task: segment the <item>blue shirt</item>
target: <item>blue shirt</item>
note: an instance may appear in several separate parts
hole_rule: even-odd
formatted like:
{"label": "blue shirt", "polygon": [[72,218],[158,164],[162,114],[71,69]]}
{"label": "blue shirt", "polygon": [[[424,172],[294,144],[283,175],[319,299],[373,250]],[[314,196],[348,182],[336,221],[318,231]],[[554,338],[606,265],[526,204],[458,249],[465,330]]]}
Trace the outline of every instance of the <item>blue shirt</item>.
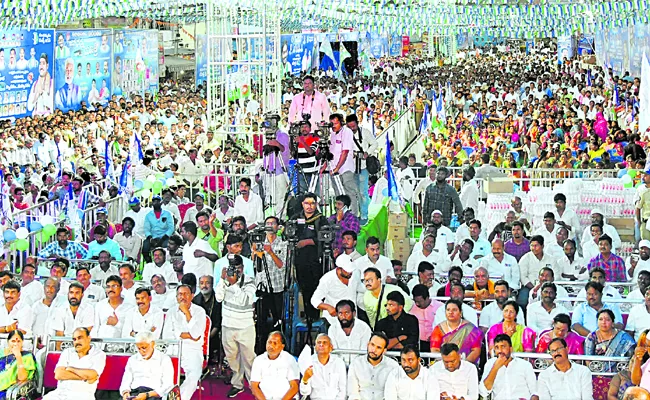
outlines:
{"label": "blue shirt", "polygon": [[[216,289],[216,286],[221,279],[222,270],[227,267],[229,263],[227,255],[215,261],[214,268],[214,286]],[[244,265],[243,271],[245,276],[249,276],[254,279],[255,274],[255,270],[254,265],[251,259],[242,256],[243,261]]]}
{"label": "blue shirt", "polygon": [[486,256],[492,254],[492,250],[491,245],[487,240],[479,236],[478,240],[474,241],[474,247],[472,252],[470,258],[474,259],[476,255],[477,256],[485,257]]}
{"label": "blue shirt", "polygon": [[171,213],[167,210],[161,210],[160,218],[156,218],[155,211],[151,210],[145,217],[144,222],[144,230],[145,238],[150,236],[154,238],[161,238],[166,235],[171,236],[174,232],[174,219]]}
{"label": "blue shirt", "polygon": [[[592,333],[598,329],[598,324],[596,315],[598,311],[593,308],[585,301],[581,303],[573,310],[572,317],[572,325],[577,323],[581,325]],[[600,309],[609,309],[614,312],[615,318],[614,323],[618,323],[622,324],[623,320],[621,312],[618,306],[614,304],[603,303],[603,307]]]}
{"label": "blue shirt", "polygon": [[108,237],[104,244],[99,244],[96,240],[89,243],[89,245],[87,257],[90,258],[98,256],[100,252],[105,250],[108,251],[113,258],[118,261],[122,261],[123,258],[120,246],[113,240]]}

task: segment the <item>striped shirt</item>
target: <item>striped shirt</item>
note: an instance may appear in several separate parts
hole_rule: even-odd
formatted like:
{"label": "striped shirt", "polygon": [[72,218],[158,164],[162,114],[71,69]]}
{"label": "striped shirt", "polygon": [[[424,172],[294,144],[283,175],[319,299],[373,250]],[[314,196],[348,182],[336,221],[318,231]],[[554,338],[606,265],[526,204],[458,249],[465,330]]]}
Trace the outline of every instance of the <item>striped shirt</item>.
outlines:
{"label": "striped shirt", "polygon": [[[311,155],[309,154],[303,144],[299,142],[298,145],[298,164],[302,167],[303,173],[308,174],[314,173],[318,172],[316,161],[315,153]],[[315,152],[317,148],[318,144],[318,137],[310,136],[305,137],[305,141],[310,148]]]}

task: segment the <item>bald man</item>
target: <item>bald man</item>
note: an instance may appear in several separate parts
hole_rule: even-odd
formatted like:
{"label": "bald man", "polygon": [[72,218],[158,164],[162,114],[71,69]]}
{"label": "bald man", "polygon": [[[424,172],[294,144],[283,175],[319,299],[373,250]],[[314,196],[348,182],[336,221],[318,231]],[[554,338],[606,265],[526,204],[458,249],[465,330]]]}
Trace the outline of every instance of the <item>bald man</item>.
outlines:
{"label": "bald man", "polygon": [[508,282],[510,288],[514,290],[519,289],[520,285],[520,271],[516,258],[511,255],[504,252],[504,242],[498,238],[493,240],[491,246],[492,254],[480,260],[480,266],[486,268],[490,277],[497,277]]}
{"label": "bald man", "polygon": [[317,336],[315,344],[315,353],[311,357],[311,366],[304,371],[300,384],[300,393],[304,396],[309,396],[313,400],[345,398],[346,394],[347,375],[344,361],[337,356],[331,354],[333,348],[331,340],[328,335],[322,333]]}
{"label": "bald man", "polygon": [[650,392],[644,388],[638,387],[629,387],[624,393],[623,400],[650,400]]}

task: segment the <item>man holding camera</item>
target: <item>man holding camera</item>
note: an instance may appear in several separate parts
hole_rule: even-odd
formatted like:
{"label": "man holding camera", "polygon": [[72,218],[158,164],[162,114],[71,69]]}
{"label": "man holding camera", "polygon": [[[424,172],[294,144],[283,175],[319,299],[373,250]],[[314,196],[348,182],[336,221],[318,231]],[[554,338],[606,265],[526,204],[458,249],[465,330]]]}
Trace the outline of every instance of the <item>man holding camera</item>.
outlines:
{"label": "man holding camera", "polygon": [[333,181],[334,190],[336,195],[349,194],[351,201],[350,211],[355,215],[358,215],[359,196],[359,188],[357,179],[354,173],[355,169],[355,165],[353,153],[354,149],[354,144],[352,131],[344,125],[342,114],[333,114],[330,118],[331,128],[330,135],[329,150],[333,157],[329,163],[324,163],[320,171],[321,175],[329,167],[330,180]]}
{"label": "man holding camera", "polygon": [[269,115],[263,124],[265,131],[265,137],[266,141],[264,149],[263,169],[265,173],[264,187],[265,199],[265,205],[271,205],[274,215],[278,216],[282,214],[285,196],[288,186],[288,178],[286,169],[290,158],[290,142],[288,134],[279,130],[277,124],[279,120],[279,116],[275,115]]}
{"label": "man holding camera", "polygon": [[288,122],[293,123],[298,122],[299,118],[304,114],[308,114],[311,116],[310,121],[311,126],[315,127],[318,122],[323,121],[328,121],[330,117],[331,111],[326,96],[322,93],[315,90],[315,79],[310,75],[306,75],[303,79],[303,91],[294,96],[289,109]]}
{"label": "man holding camera", "polygon": [[254,350],[256,334],[253,315],[254,311],[255,291],[254,277],[243,274],[244,264],[242,257],[238,255],[232,255],[228,257],[229,264],[227,268],[222,270],[221,278],[216,286],[215,293],[216,300],[222,303],[222,342],[226,358],[233,372],[233,376],[231,380],[232,387],[226,396],[234,397],[243,391],[243,380],[244,376],[251,382],[251,367],[256,355]]}
{"label": "man holding camera", "polygon": [[[366,160],[370,157],[375,155],[378,147],[377,141],[373,134],[367,129],[359,127],[358,119],[356,114],[351,114],[346,117],[346,124],[353,134],[353,139],[355,146],[355,172],[357,175],[357,181],[359,193],[359,203],[361,224],[364,226],[368,219],[368,207],[370,202],[369,193],[369,175],[368,166]],[[372,169],[376,165],[371,165]],[[375,158],[373,162],[378,160]]]}
{"label": "man holding camera", "polygon": [[285,273],[284,263],[287,251],[287,243],[276,235],[279,228],[279,219],[274,216],[268,216],[265,221],[265,228],[263,232],[256,232],[252,235],[253,247],[253,260],[256,266],[255,286],[260,299],[258,313],[258,321],[262,321],[261,327],[265,330],[260,333],[260,337],[264,337],[272,331],[267,328],[266,321],[270,312],[274,328],[282,318],[283,306],[283,297],[285,281]]}
{"label": "man holding camera", "polygon": [[321,248],[318,238],[318,233],[321,228],[328,225],[327,219],[317,210],[317,197],[312,193],[307,193],[303,196],[302,203],[302,212],[292,218],[296,223],[296,231],[295,235],[297,240],[294,261],[297,282],[303,294],[303,300],[305,312],[309,323],[316,320],[320,317],[320,311],[313,307],[310,301],[324,272],[321,262]]}

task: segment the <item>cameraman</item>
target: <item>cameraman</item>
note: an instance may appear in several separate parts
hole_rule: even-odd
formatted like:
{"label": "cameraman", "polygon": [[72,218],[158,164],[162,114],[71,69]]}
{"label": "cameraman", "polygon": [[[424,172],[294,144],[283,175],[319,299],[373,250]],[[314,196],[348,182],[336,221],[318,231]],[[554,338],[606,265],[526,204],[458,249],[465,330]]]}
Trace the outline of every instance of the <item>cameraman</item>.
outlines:
{"label": "cameraman", "polygon": [[229,264],[229,257],[235,255],[239,255],[242,257],[244,268],[244,273],[248,276],[254,277],[254,265],[251,259],[241,255],[243,246],[243,239],[241,236],[230,233],[226,239],[226,250],[227,254],[223,257],[218,259],[215,263],[214,271],[215,285],[218,283],[223,272]]}
{"label": "cameraman", "polygon": [[[330,123],[332,124],[329,150],[333,157],[332,161],[329,162],[330,183],[332,185],[333,175],[339,174],[341,185],[333,184],[336,195],[346,194],[350,196],[351,202],[350,210],[354,215],[358,215],[359,193],[359,188],[356,176],[354,175],[355,166],[353,153],[354,149],[354,144],[352,131],[344,125],[344,120],[342,114],[334,114],[330,116]],[[320,172],[322,174],[328,165],[324,164]]]}
{"label": "cameraman", "polygon": [[359,127],[358,120],[356,113],[346,116],[346,124],[353,134],[353,139],[355,146],[355,171],[357,175],[357,179],[359,194],[359,203],[361,224],[364,226],[368,219],[368,207],[370,202],[369,193],[369,173],[366,161],[370,156],[374,156],[378,148],[378,144],[376,139],[372,133],[367,129]]}
{"label": "cameraman", "polygon": [[[277,129],[277,120],[276,122],[266,129],[265,135],[267,138],[264,150],[263,168],[269,178],[265,183],[270,186],[264,188],[264,192],[270,197],[270,201],[264,202],[271,206],[275,215],[280,215],[283,210],[284,201],[288,186],[288,178],[283,166],[288,167],[290,156],[290,142],[288,134]],[[254,223],[259,221],[250,221]]]}
{"label": "cameraman", "polygon": [[228,393],[227,397],[234,397],[243,391],[243,377],[250,381],[251,366],[255,356],[254,348],[256,335],[254,321],[255,284],[252,276],[244,274],[244,261],[240,255],[230,255],[228,267],[221,271],[220,279],[215,289],[215,297],[218,302],[222,302],[222,342],[226,358],[233,372],[231,380],[232,387]]}
{"label": "cameraman", "polygon": [[311,133],[312,129],[310,121],[303,121],[300,126],[300,135],[297,137],[298,147],[296,159],[301,171],[298,175],[299,189],[298,188],[300,194],[306,193],[308,190],[309,184],[313,175],[318,172],[317,163],[315,157],[319,139]]}
{"label": "cameraman", "polygon": [[324,272],[321,262],[321,249],[318,240],[318,231],[328,224],[327,219],[317,210],[317,197],[312,193],[306,193],[302,199],[302,211],[291,219],[297,221],[297,230],[296,235],[298,240],[296,247],[294,261],[296,278],[299,286],[303,294],[304,309],[309,323],[316,320],[320,317],[320,311],[312,306],[310,300]]}
{"label": "cameraman", "polygon": [[282,319],[283,305],[283,297],[285,281],[285,273],[284,262],[287,252],[287,243],[276,235],[280,224],[278,217],[270,216],[265,219],[265,228],[266,234],[263,243],[253,243],[253,261],[256,265],[257,271],[255,278],[255,283],[258,295],[261,299],[258,311],[258,321],[263,321],[262,327],[265,331],[260,331],[260,337],[266,337],[273,329],[267,329],[266,323],[269,312],[273,320],[273,327]]}

